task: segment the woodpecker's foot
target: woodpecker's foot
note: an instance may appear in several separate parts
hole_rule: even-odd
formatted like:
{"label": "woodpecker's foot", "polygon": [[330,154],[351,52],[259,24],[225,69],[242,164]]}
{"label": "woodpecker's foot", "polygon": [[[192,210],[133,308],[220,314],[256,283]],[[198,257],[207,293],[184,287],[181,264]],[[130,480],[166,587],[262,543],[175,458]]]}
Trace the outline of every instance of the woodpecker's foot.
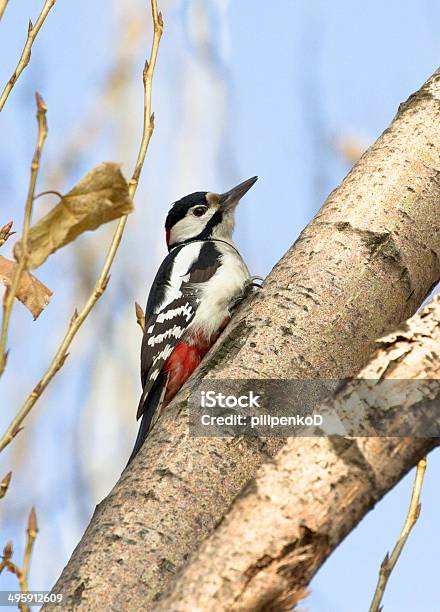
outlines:
{"label": "woodpecker's foot", "polygon": [[230,303],[229,307],[229,311],[231,315],[232,316],[235,312],[244,299],[246,298],[249,293],[249,289],[245,288],[242,294],[238,296]]}
{"label": "woodpecker's foot", "polygon": [[230,305],[229,309],[232,315],[244,299],[245,300],[253,292],[254,288],[261,288],[261,284],[254,282],[258,280],[262,282],[265,280],[259,276],[251,276],[248,280],[244,286],[242,294],[236,297]]}
{"label": "woodpecker's foot", "polygon": [[262,285],[255,281],[259,281],[263,282],[264,280],[262,277],[258,276],[253,276],[248,279],[248,280],[243,290],[243,295],[242,293],[241,300],[242,300],[246,298],[253,293],[254,289],[256,288],[260,289]]}

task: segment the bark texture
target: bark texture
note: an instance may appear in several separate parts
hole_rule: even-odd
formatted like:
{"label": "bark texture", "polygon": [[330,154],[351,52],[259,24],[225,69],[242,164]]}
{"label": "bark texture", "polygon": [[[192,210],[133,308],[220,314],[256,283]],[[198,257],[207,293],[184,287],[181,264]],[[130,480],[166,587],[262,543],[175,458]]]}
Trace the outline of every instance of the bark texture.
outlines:
{"label": "bark texture", "polygon": [[[440,218],[438,211],[440,196],[440,72],[436,74],[402,106],[392,124],[329,197],[320,212],[270,274],[261,291],[240,309],[230,326],[196,374],[169,407],[135,460],[106,499],[98,506],[90,524],[53,590],[64,593],[63,609],[153,610],[158,597],[199,542],[209,533],[226,512],[235,497],[265,459],[279,448],[280,440],[192,438],[187,429],[187,399],[190,386],[206,375],[217,379],[345,377],[355,374],[367,361],[375,339],[412,315],[439,278]],[[307,457],[307,464],[320,463],[320,444]]]}
{"label": "bark texture", "polygon": [[[405,409],[410,411],[415,438],[290,438],[272,462],[265,463],[236,499],[226,517],[202,544],[172,586],[172,591],[154,608],[158,612],[186,612],[228,610],[233,611],[290,610],[304,592],[304,588],[331,552],[373,506],[419,459],[440,442],[439,438],[424,439],[427,417],[439,422],[440,382],[440,298],[438,295],[423,311],[394,333],[380,340],[381,348],[366,367],[359,373],[358,378],[375,380],[356,380],[347,384],[328,405],[328,410],[352,409],[362,397],[363,406],[369,399],[372,415],[381,417],[392,435],[402,418],[402,407],[395,404],[398,394],[405,400]],[[384,379],[394,379],[397,383],[392,392]],[[427,384],[415,384],[414,379],[425,379]],[[389,543],[383,542],[384,553]]]}

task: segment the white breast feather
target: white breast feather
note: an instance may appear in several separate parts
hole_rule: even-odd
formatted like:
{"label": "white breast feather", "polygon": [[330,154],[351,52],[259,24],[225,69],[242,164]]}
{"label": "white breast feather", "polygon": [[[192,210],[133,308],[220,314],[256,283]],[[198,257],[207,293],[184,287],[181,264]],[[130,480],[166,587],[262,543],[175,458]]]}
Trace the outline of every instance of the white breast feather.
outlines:
{"label": "white breast feather", "polygon": [[250,277],[249,270],[234,248],[224,243],[216,242],[216,247],[221,253],[221,264],[211,279],[204,283],[197,285],[199,292],[200,302],[194,318],[187,330],[195,335],[199,329],[209,337],[217,331],[226,318],[230,316],[229,306],[243,291],[245,285]]}

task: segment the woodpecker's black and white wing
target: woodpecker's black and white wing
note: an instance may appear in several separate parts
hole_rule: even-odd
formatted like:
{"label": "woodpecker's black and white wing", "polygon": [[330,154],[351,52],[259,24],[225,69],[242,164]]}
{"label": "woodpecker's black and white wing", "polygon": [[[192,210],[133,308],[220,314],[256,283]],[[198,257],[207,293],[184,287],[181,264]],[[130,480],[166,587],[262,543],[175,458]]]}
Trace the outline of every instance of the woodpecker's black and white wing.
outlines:
{"label": "woodpecker's black and white wing", "polygon": [[142,418],[135,444],[128,463],[130,463],[141,447],[149,431],[155,414],[163,400],[167,384],[167,375],[163,368],[166,361],[179,341],[184,339],[189,327],[195,316],[200,302],[197,286],[209,280],[221,265],[221,254],[212,242],[196,242],[173,249],[163,262],[159,269],[150,291],[145,314],[146,321],[141,351],[141,378],[143,390],[138,407],[137,418]]}
{"label": "woodpecker's black and white wing", "polygon": [[213,242],[194,242],[173,249],[161,265],[152,286],[146,308],[146,320],[141,352],[141,378],[143,390],[138,409],[137,418],[143,415],[149,407],[148,398],[157,387],[165,384],[162,370],[166,361],[179,341],[182,340],[196,314],[200,301],[197,285],[208,281],[215,273],[221,264],[221,254]]}

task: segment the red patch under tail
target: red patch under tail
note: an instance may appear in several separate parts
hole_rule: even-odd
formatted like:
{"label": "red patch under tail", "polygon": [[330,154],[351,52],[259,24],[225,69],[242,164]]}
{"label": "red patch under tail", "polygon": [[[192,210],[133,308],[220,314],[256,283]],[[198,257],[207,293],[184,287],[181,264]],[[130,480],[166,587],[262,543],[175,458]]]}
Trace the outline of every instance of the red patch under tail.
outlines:
{"label": "red patch under tail", "polygon": [[184,342],[179,342],[165,363],[164,368],[168,375],[168,382],[163,404],[167,405],[197,367],[206,353],[208,352],[210,346],[205,345],[201,346],[195,345],[189,345]]}
{"label": "red patch under tail", "polygon": [[213,345],[221,332],[229,322],[230,317],[227,317],[220,327],[219,331],[208,339],[202,334],[196,336],[196,343],[190,345],[183,341],[178,343],[164,365],[164,369],[168,376],[168,382],[163,402],[163,406],[167,405],[176,394],[198,366],[203,358]]}

